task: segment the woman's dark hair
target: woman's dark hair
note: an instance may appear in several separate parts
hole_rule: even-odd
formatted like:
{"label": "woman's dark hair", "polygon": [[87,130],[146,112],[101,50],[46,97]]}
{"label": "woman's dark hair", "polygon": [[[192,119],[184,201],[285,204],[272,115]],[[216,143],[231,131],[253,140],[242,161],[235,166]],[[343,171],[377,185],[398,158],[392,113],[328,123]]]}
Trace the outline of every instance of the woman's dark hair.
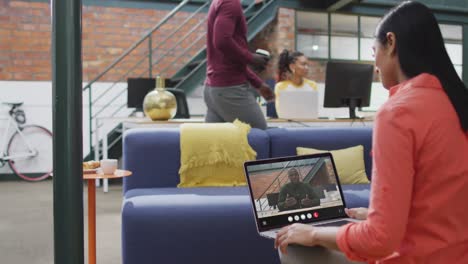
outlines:
{"label": "woman's dark hair", "polygon": [[387,42],[387,32],[393,32],[396,37],[396,50],[403,73],[409,78],[414,77],[422,73],[428,73],[434,75],[438,78],[457,113],[462,127],[464,131],[468,131],[468,90],[457,74],[445,48],[443,38],[437,22],[431,11],[424,5],[420,3],[411,1],[407,1],[400,4],[383,17],[376,30],[376,37],[381,44],[385,45]]}
{"label": "woman's dark hair", "polygon": [[280,53],[279,57],[278,68],[278,81],[283,81],[287,79],[286,77],[286,73],[291,72],[291,69],[289,67],[290,64],[295,62],[296,61],[298,57],[304,56],[304,54],[298,51],[291,52],[286,49],[285,49]]}

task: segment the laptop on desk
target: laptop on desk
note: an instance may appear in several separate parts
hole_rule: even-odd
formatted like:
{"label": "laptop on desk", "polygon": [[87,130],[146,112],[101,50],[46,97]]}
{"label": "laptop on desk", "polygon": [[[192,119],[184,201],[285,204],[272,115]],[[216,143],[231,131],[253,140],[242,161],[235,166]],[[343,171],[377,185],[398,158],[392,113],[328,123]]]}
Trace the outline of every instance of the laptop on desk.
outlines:
{"label": "laptop on desk", "polygon": [[315,154],[250,161],[244,163],[244,169],[248,184],[253,211],[258,231],[261,236],[274,239],[277,233],[282,227],[295,223],[302,223],[320,226],[339,226],[359,220],[348,218],[344,210],[346,206],[334,161],[330,153]]}
{"label": "laptop on desk", "polygon": [[318,92],[310,89],[303,89],[295,91],[287,90],[278,92],[277,102],[278,100],[277,113],[279,118],[286,119],[318,119],[318,111],[319,105]]}

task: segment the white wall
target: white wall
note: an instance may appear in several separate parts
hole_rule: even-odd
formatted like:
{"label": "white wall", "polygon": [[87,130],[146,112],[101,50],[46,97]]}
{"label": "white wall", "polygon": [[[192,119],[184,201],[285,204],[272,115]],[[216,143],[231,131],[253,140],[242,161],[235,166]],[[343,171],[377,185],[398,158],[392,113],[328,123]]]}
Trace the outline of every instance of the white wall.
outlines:
{"label": "white wall", "polygon": [[[0,82],[0,102],[16,102],[20,101],[24,102],[23,109],[27,115],[27,124],[35,124],[43,126],[52,131],[53,124],[52,101],[52,82],[2,81]],[[100,100],[95,103],[95,107],[99,108],[111,101],[110,108],[99,115],[104,116],[109,115],[122,105],[126,103],[126,92],[114,99],[120,91],[125,91],[126,83],[124,84],[117,84],[112,91],[104,95]],[[89,149],[89,122],[88,91],[83,94],[83,154],[86,155]],[[110,86],[108,83],[100,83],[93,86],[93,100],[99,97],[105,89]],[[4,119],[0,123],[0,135],[3,135],[7,125]],[[7,115],[8,107],[2,105],[0,108],[0,116]],[[7,165],[0,169],[0,173],[11,173],[9,166]],[[109,124],[101,130],[107,131],[114,127],[116,124]],[[119,113],[122,115],[127,115],[132,111],[125,108]],[[10,135],[14,131],[9,131]]]}
{"label": "white wall", "polygon": [[[23,110],[25,111],[27,119],[27,123],[40,125],[52,130],[52,110],[51,106],[52,95],[51,82],[16,82],[0,81],[0,102],[14,102],[23,101],[24,103]],[[9,108],[3,105],[0,108],[0,116],[7,116]],[[5,120],[2,120],[0,124],[0,135],[3,135],[7,125]],[[12,173],[8,165],[0,169],[0,173]],[[2,147],[3,142],[0,142],[0,147]],[[5,151],[2,148],[0,151]]]}

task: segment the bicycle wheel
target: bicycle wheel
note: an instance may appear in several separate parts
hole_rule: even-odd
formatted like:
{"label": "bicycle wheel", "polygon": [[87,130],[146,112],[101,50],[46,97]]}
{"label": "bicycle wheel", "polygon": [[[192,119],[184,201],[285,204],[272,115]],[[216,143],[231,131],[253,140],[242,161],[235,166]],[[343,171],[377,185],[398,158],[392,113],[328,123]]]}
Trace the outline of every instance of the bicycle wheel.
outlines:
{"label": "bicycle wheel", "polygon": [[[7,155],[14,157],[8,161],[10,166],[14,173],[23,179],[29,181],[39,181],[44,179],[51,175],[53,167],[53,144],[52,133],[44,127],[33,125],[23,126],[21,133],[16,132],[11,138],[8,145]],[[30,152],[30,147],[36,153],[32,156],[28,157],[19,157]]]}

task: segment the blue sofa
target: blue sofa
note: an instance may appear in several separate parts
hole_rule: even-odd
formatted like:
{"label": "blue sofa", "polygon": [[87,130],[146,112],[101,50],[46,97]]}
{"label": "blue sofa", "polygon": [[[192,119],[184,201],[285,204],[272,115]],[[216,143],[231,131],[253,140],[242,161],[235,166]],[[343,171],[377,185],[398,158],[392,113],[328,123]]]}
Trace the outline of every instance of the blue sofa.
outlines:
{"label": "blue sofa", "polygon": [[[257,233],[247,187],[195,188],[176,188],[179,181],[180,154],[179,129],[140,128],[126,131],[123,142],[123,156],[124,168],[132,171],[133,175],[124,179],[124,197],[122,211],[122,250],[123,264],[193,263],[279,263],[279,259],[273,247],[273,241],[260,237]],[[337,149],[362,144],[365,149],[365,162],[367,175],[371,175],[371,160],[368,154],[371,148],[372,129],[364,127],[358,128],[344,127],[342,128],[273,128],[265,131],[254,129],[248,135],[249,144],[257,151],[257,159],[263,158],[295,155],[295,148],[299,146],[323,149]],[[368,207],[369,184],[360,185],[343,185],[347,207]]]}

